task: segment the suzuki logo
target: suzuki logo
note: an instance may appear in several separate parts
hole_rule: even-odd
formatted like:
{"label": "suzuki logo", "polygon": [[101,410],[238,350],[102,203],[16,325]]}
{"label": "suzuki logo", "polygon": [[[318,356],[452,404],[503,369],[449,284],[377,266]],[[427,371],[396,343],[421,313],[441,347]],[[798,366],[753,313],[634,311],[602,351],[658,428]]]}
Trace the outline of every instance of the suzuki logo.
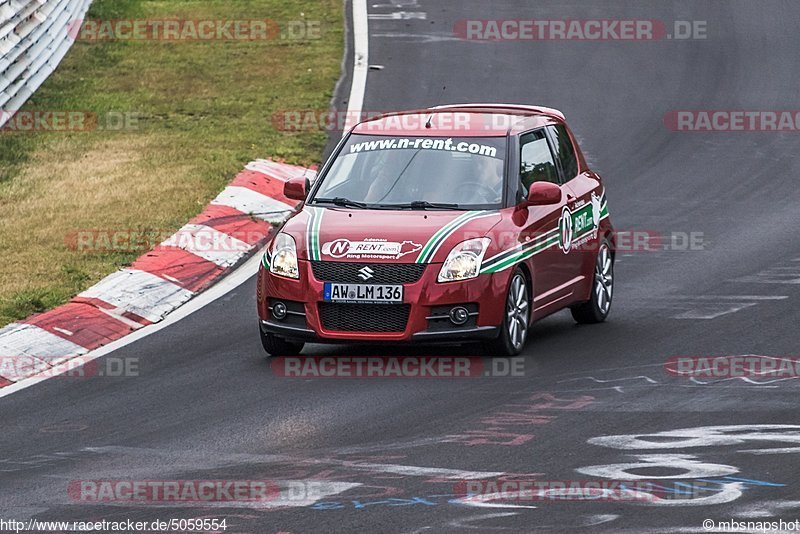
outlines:
{"label": "suzuki logo", "polygon": [[358,277],[365,281],[371,279],[373,276],[374,271],[370,268],[367,266],[364,267],[358,271],[359,273]]}

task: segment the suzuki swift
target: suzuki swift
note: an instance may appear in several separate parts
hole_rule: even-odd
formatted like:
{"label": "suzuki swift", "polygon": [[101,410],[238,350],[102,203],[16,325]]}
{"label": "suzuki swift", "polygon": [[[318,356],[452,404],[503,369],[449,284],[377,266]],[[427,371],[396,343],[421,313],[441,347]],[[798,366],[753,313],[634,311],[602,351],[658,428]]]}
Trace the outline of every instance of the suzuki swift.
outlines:
{"label": "suzuki swift", "polygon": [[516,355],[524,348],[532,322],[568,307],[578,323],[599,323],[609,315],[614,290],[614,238],[602,178],[589,168],[561,112],[549,108],[499,104],[469,104],[387,114],[359,123],[342,139],[312,185],[302,178],[286,182],[284,196],[305,202],[284,224],[267,249],[258,273],[257,294],[260,333],[264,349],[271,355],[299,354],[305,343],[379,343],[482,342],[493,355]]}

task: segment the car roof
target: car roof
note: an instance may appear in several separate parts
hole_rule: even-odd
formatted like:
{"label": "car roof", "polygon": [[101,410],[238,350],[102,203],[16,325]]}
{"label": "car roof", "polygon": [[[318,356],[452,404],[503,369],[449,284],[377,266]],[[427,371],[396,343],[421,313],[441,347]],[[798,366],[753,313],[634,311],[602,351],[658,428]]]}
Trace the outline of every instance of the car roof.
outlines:
{"label": "car roof", "polygon": [[465,137],[496,137],[516,134],[549,124],[564,123],[565,119],[564,114],[558,110],[546,107],[517,104],[479,103],[449,104],[425,109],[409,110],[382,114],[362,121],[353,128],[352,133],[374,135],[406,135],[438,137],[444,136]]}

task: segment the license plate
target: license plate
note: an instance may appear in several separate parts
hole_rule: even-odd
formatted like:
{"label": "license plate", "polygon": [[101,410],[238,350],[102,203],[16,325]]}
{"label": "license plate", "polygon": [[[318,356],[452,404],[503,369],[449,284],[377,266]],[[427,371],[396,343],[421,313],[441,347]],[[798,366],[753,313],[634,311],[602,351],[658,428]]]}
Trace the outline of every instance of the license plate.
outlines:
{"label": "license plate", "polygon": [[324,284],[324,291],[323,300],[331,302],[368,303],[403,303],[404,289],[402,285],[355,284],[339,283],[333,283],[329,282]]}

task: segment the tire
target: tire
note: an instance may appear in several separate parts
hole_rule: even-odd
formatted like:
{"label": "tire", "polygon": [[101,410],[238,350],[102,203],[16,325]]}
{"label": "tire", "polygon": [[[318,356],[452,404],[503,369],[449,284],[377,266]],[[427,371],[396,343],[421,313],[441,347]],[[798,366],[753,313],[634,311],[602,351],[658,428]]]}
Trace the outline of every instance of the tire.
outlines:
{"label": "tire", "polygon": [[299,354],[302,350],[304,346],[304,343],[296,343],[290,342],[282,338],[270,333],[264,333],[259,327],[259,331],[262,345],[265,351],[271,356],[294,356]]}
{"label": "tire", "polygon": [[605,321],[610,311],[613,298],[614,280],[614,263],[609,241],[603,238],[596,257],[590,300],[571,308],[572,315],[575,321],[580,324],[593,324]]}
{"label": "tire", "polygon": [[506,298],[505,312],[499,335],[495,340],[486,344],[485,348],[491,356],[503,356],[508,357],[517,355],[524,349],[530,325],[531,299],[531,291],[527,280],[521,268],[517,267],[513,273]]}

